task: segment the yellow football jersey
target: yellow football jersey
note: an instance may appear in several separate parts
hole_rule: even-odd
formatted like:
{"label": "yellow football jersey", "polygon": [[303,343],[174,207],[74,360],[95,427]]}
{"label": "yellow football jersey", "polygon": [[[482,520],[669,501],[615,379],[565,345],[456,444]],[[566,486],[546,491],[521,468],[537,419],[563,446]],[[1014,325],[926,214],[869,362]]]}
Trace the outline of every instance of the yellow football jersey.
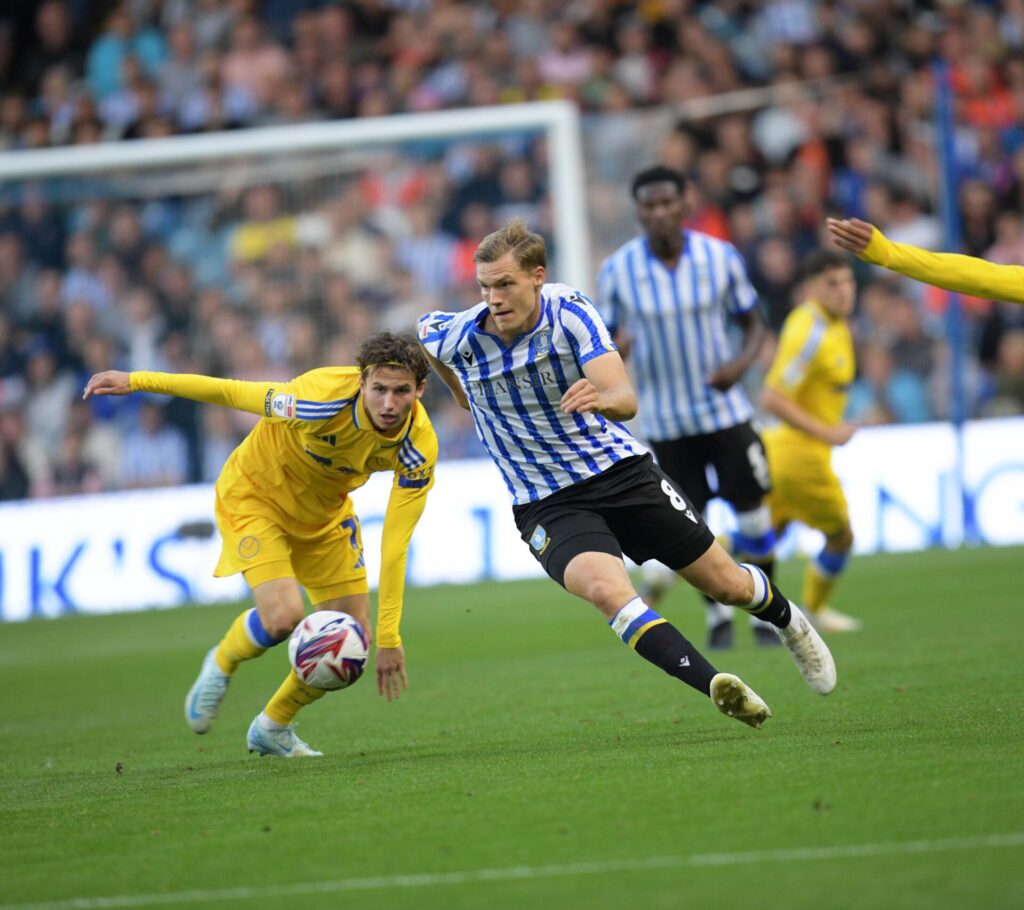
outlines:
{"label": "yellow football jersey", "polygon": [[356,366],[315,369],[288,382],[250,382],[186,374],[131,372],[132,390],[169,394],[255,413],[264,417],[230,456],[217,481],[218,494],[236,500],[243,494],[269,502],[285,530],[300,537],[339,518],[349,492],[365,484],[371,473],[394,471],[394,480],[383,524],[377,643],[383,647],[398,647],[408,543],[424,508],[426,495],[433,483],[438,450],[437,439],[425,408],[417,400],[404,427],[391,438],[375,431],[360,395],[360,371]]}
{"label": "yellow football jersey", "polygon": [[934,253],[909,244],[893,243],[876,228],[865,250],[860,255],[861,260],[881,266],[934,286],[991,300],[1024,303],[1024,266],[992,263],[978,258],[952,253]]}
{"label": "yellow football jersey", "polygon": [[[807,301],[788,314],[783,326],[776,355],[765,381],[766,386],[791,399],[816,418],[828,425],[838,425],[842,420],[851,384],[855,374],[855,357],[851,333],[845,320],[832,317],[816,301]],[[776,430],[780,439],[827,448],[826,444],[785,423]]]}

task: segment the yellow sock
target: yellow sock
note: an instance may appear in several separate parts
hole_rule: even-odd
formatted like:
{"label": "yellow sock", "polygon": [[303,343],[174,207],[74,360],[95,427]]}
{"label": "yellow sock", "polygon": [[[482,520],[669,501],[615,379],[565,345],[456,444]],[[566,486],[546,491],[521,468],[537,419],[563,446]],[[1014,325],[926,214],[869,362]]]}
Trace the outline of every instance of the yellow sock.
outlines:
{"label": "yellow sock", "polygon": [[247,628],[249,621],[249,615],[254,610],[246,610],[237,617],[219,644],[215,654],[215,658],[220,669],[229,675],[234,673],[240,662],[258,657],[266,651],[266,647],[255,644]]}
{"label": "yellow sock", "polygon": [[825,576],[818,571],[813,560],[809,560],[805,566],[803,593],[803,605],[812,613],[820,611],[826,604],[839,576]]}
{"label": "yellow sock", "polygon": [[291,670],[286,678],[267,704],[263,713],[274,722],[284,725],[290,724],[300,709],[314,702],[326,694],[326,690],[314,688],[306,684]]}

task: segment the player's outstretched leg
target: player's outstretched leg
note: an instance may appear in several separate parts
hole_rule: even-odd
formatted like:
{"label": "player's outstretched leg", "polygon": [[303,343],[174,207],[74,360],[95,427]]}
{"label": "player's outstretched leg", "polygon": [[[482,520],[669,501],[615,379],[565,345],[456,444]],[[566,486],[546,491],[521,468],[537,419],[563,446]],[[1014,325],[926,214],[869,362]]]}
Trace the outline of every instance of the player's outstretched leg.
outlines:
{"label": "player's outstretched leg", "polygon": [[788,600],[757,566],[749,564],[737,565],[723,548],[716,543],[694,562],[680,570],[680,574],[691,584],[723,603],[731,603],[775,626],[779,637],[791,654],[801,674],[810,687],[820,694],[827,694],[835,688],[836,671],[831,652],[800,610]]}
{"label": "player's outstretched leg", "polygon": [[208,652],[197,677],[185,698],[185,715],[188,725],[194,732],[202,734],[208,731],[217,717],[231,677],[241,662],[260,656],[270,647],[280,642],[282,638],[271,635],[263,626],[258,611],[254,608],[245,611],[236,618],[220,643]]}
{"label": "player's outstretched leg", "polygon": [[772,714],[766,703],[737,676],[727,673],[718,673],[712,678],[710,686],[710,696],[713,704],[720,712],[758,729]]}
{"label": "player's outstretched leg", "polygon": [[803,678],[812,689],[822,695],[827,695],[835,688],[837,676],[835,664],[830,651],[818,633],[800,609],[786,599],[779,590],[758,567],[750,564],[743,564],[739,567],[748,571],[754,583],[754,596],[749,604],[740,606],[775,626],[780,640],[791,654]]}

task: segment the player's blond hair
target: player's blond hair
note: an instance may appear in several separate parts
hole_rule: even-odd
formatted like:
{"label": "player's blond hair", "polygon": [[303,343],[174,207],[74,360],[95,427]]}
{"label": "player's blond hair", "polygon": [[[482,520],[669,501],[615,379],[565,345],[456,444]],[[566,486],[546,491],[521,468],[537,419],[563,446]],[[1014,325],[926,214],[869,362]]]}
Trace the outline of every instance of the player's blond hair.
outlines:
{"label": "player's blond hair", "polygon": [[510,222],[500,229],[486,236],[479,245],[473,257],[474,263],[489,263],[494,262],[511,251],[518,266],[525,271],[531,271],[538,266],[546,267],[546,244],[542,236],[529,230],[524,221],[517,219]]}

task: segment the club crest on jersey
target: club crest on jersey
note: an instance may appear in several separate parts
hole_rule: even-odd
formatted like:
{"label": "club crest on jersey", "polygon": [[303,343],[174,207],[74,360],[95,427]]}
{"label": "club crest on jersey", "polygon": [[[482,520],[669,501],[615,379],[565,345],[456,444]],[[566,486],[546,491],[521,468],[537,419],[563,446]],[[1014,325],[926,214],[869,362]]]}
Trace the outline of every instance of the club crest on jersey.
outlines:
{"label": "club crest on jersey", "polygon": [[550,539],[545,530],[541,525],[537,525],[530,539],[530,545],[539,556],[545,551],[550,542]]}
{"label": "club crest on jersey", "polygon": [[552,346],[552,334],[550,330],[544,330],[533,336],[530,341],[530,355],[531,359],[539,358],[548,354]]}

